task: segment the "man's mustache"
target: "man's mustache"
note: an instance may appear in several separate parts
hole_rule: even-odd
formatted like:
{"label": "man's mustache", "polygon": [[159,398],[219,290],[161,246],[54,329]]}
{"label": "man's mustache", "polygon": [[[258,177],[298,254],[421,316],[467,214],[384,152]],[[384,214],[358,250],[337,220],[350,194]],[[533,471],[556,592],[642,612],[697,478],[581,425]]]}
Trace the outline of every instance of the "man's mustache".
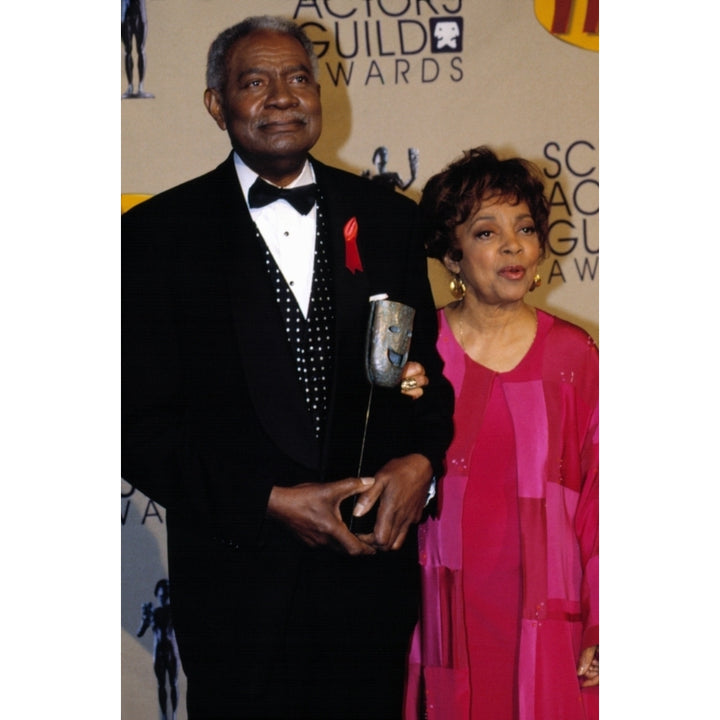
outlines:
{"label": "man's mustache", "polygon": [[294,113],[290,115],[283,115],[279,117],[260,120],[256,125],[256,127],[260,128],[273,125],[279,125],[293,123],[307,124],[307,115],[303,114]]}

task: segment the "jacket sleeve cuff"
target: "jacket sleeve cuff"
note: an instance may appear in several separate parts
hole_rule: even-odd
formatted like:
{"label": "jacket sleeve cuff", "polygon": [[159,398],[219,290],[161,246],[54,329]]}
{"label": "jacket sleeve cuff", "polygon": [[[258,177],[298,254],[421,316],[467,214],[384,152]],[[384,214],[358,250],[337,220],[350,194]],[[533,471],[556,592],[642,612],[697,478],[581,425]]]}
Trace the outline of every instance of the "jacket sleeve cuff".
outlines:
{"label": "jacket sleeve cuff", "polygon": [[583,633],[581,647],[586,648],[595,645],[599,645],[599,625],[595,625],[585,629]]}

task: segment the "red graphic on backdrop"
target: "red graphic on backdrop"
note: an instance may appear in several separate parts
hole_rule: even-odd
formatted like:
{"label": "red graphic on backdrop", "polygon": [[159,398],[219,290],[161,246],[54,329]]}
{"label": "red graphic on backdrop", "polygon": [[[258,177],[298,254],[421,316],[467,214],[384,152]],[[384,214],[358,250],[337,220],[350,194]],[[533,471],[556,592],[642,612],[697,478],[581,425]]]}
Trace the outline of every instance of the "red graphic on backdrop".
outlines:
{"label": "red graphic on backdrop", "polygon": [[534,0],[534,7],[535,15],[541,26],[557,39],[587,50],[599,52],[599,0]]}
{"label": "red graphic on backdrop", "polygon": [[[569,23],[571,13],[575,0],[555,0],[555,8],[551,30],[552,34],[563,34],[569,32]],[[585,17],[583,24],[583,32],[593,33],[597,33],[599,28],[599,0],[588,0]]]}

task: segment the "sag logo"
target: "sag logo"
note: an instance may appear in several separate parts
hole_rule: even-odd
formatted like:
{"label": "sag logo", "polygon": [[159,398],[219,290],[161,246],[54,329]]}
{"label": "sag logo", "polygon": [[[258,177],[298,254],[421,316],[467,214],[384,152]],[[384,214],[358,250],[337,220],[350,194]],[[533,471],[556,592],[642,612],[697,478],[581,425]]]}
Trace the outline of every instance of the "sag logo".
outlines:
{"label": "sag logo", "polygon": [[452,52],[456,53],[462,51],[462,44],[463,18],[430,18],[430,24],[432,39],[432,44],[431,49],[433,53],[448,52]]}
{"label": "sag logo", "polygon": [[564,41],[582,48],[597,52],[599,48],[599,0],[534,0],[535,15],[542,26],[553,35]]}

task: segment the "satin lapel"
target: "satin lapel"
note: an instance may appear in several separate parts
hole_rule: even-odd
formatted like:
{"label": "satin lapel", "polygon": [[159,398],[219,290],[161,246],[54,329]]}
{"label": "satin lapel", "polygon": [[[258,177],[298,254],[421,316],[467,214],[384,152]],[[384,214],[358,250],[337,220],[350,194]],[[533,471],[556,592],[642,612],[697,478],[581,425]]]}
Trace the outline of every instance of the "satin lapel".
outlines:
{"label": "satin lapel", "polygon": [[[347,406],[347,392],[343,406],[339,408],[340,397],[337,392],[340,383],[349,381],[360,384],[364,383],[364,332],[358,332],[358,328],[365,328],[369,311],[369,288],[366,274],[361,271],[353,273],[346,266],[346,245],[344,229],[348,222],[357,215],[357,199],[352,189],[345,187],[342,176],[332,173],[328,167],[313,160],[318,185],[325,202],[327,231],[333,269],[333,280],[335,295],[335,360],[329,397],[328,430],[322,456],[323,472],[332,451],[334,418],[337,413],[362,414],[364,407]],[[358,230],[358,244],[362,261],[362,229]]]}
{"label": "satin lapel", "polygon": [[294,460],[310,468],[318,465],[318,448],[300,384],[297,379],[294,358],[285,334],[283,318],[275,300],[272,283],[265,267],[264,244],[256,235],[256,228],[244,203],[231,157],[220,169],[228,174],[222,185],[222,212],[229,222],[222,223],[227,256],[227,280],[238,343],[249,390],[259,422],[281,450]]}
{"label": "satin lapel", "polygon": [[[368,286],[366,274],[361,271],[353,272],[348,269],[346,261],[346,244],[344,228],[354,217],[357,222],[357,199],[352,191],[348,191],[344,186],[341,175],[328,178],[328,167],[312,160],[321,192],[326,202],[328,236],[332,255],[337,331],[336,337],[341,338],[343,329],[357,335],[357,326],[348,327],[347,318],[355,315],[357,306],[368,301]],[[357,241],[362,261],[362,228],[359,228]]]}

